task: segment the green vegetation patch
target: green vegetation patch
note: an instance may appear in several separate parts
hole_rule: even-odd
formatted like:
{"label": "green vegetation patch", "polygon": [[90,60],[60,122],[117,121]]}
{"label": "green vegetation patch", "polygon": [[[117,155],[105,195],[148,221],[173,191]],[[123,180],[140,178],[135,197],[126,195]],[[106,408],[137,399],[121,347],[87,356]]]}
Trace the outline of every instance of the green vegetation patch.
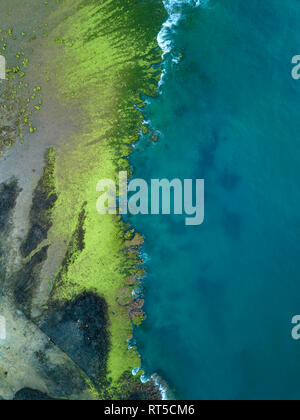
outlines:
{"label": "green vegetation patch", "polygon": [[32,134],[36,132],[36,127],[33,126],[32,120],[33,114],[41,109],[42,105],[41,87],[37,86],[31,88],[27,80],[27,71],[29,60],[25,52],[25,45],[26,39],[23,39],[22,34],[15,34],[12,28],[6,30],[0,29],[0,54],[4,56],[7,62],[6,80],[0,80],[0,153],[7,147],[11,146],[18,140],[23,141],[26,134],[30,133]]}
{"label": "green vegetation patch", "polygon": [[[55,148],[48,151],[45,169],[34,194],[30,217],[30,232],[21,246],[21,253],[24,258],[23,267],[17,278],[16,299],[23,303],[30,302],[33,282],[51,281],[40,268],[58,249],[59,265],[50,297],[39,320],[40,326],[76,363],[88,377],[85,382],[94,398],[105,398],[158,397],[158,391],[153,382],[143,385],[140,380],[140,373],[133,378],[132,370],[141,366],[140,357],[134,347],[129,347],[134,325],[140,325],[144,318],[143,299],[134,299],[132,291],[139,286],[140,278],[145,274],[140,254],[143,238],[126,225],[120,216],[111,215],[101,216],[95,211],[98,194],[95,187],[100,179],[107,178],[117,181],[120,170],[132,171],[128,159],[141,129],[146,130],[140,110],[144,105],[140,94],[155,96],[160,73],[161,52],[157,43],[157,35],[166,16],[162,2],[157,0],[140,1],[136,0],[60,0],[47,19],[47,32],[34,51],[35,57],[41,53],[44,62],[36,71],[36,78],[43,76],[43,91],[51,91],[60,108],[73,112],[71,119],[78,128],[75,135],[63,134],[57,139]],[[8,70],[7,94],[1,96],[0,106],[7,110],[7,118],[14,118],[10,123],[16,131],[12,134],[4,133],[4,140],[13,136],[12,143],[26,130],[35,131],[31,121],[32,113],[38,111],[42,102],[38,85],[32,93],[22,81],[28,64],[25,52],[16,53],[16,65]],[[69,325],[78,328],[79,337],[93,343],[82,348],[71,345],[72,334],[68,335]],[[27,42],[34,42],[36,34],[24,33],[20,35]],[[95,316],[90,317],[82,308],[93,305]],[[7,37],[14,37],[14,31],[3,34],[3,46]],[[103,355],[103,360],[95,358],[95,351]],[[77,326],[73,310],[81,321]],[[20,86],[20,94],[14,94],[16,86]],[[84,360],[84,354],[90,355],[90,359]],[[20,98],[19,104],[13,111],[16,102]],[[6,126],[0,118],[0,126]],[[29,306],[25,310],[30,315]]]}
{"label": "green vegetation patch", "polygon": [[[144,2],[133,0],[79,1],[75,7],[73,1],[65,0],[57,12],[67,16],[52,34],[54,41],[60,50],[60,56],[49,64],[49,77],[54,74],[59,87],[60,96],[67,107],[80,104],[80,113],[75,115],[80,121],[80,130],[68,145],[57,149],[56,180],[59,196],[53,212],[53,226],[49,234],[50,243],[55,244],[65,237],[72,245],[62,266],[54,289],[53,301],[70,302],[84,292],[92,292],[104,299],[108,306],[110,340],[111,344],[107,366],[107,375],[111,389],[122,389],[125,374],[131,374],[132,369],[140,366],[140,358],[135,348],[128,349],[128,341],[132,336],[132,325],[141,323],[144,317],[141,308],[130,309],[121,302],[126,288],[130,291],[137,285],[143,272],[139,255],[142,238],[137,236],[132,240],[127,239],[127,228],[120,217],[111,215],[101,216],[96,212],[96,185],[99,180],[105,178],[117,179],[119,170],[130,170],[128,159],[142,126],[143,117],[136,107],[144,107],[140,94],[155,95],[161,70],[152,66],[160,62],[161,54],[156,39],[165,16],[162,4],[156,0]],[[84,247],[78,251],[73,232],[78,231],[78,216],[82,211],[82,203],[86,203],[84,209]],[[129,284],[128,278],[133,279]]]}

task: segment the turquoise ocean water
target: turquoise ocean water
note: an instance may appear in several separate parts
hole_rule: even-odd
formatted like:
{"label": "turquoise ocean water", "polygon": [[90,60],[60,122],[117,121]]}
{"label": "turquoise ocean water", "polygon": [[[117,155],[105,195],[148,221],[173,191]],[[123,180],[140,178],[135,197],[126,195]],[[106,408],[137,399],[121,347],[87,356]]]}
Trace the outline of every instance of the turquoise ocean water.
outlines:
{"label": "turquoise ocean water", "polygon": [[187,227],[182,216],[133,216],[129,219],[146,238],[144,249],[146,260],[147,275],[144,281],[147,319],[135,332],[135,338],[147,376],[156,372],[166,380],[177,398],[194,399],[300,399],[300,343],[291,339],[291,318],[300,312],[300,198],[299,193],[300,171],[299,120],[300,83],[291,78],[291,58],[300,52],[300,2],[296,0],[283,1],[275,0],[213,0],[202,2],[165,1],[175,25],[166,26],[160,36],[161,46],[172,51],[164,55],[165,73],[158,98],[148,100],[145,117],[159,136],[159,143],[153,144],[145,135],[136,147],[132,160],[135,176],[149,180],[153,178],[204,178],[206,183],[205,223],[198,227]]}

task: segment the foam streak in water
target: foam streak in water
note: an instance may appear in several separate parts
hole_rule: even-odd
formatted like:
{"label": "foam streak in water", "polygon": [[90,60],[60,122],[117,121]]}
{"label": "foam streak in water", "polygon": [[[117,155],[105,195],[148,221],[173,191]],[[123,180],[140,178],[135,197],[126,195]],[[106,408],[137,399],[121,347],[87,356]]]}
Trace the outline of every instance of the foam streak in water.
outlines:
{"label": "foam streak in water", "polygon": [[[168,13],[168,17],[167,21],[163,25],[161,31],[159,32],[157,40],[159,45],[163,52],[163,57],[166,61],[163,68],[162,75],[161,79],[159,83],[159,87],[162,85],[164,77],[166,73],[166,62],[169,61],[165,59],[166,55],[170,54],[173,48],[172,35],[179,23],[181,19],[182,15],[182,6],[187,5],[192,7],[196,7],[200,6],[204,7],[208,4],[209,0],[163,0],[164,6]],[[170,57],[173,62],[178,62],[178,58],[174,57]]]}

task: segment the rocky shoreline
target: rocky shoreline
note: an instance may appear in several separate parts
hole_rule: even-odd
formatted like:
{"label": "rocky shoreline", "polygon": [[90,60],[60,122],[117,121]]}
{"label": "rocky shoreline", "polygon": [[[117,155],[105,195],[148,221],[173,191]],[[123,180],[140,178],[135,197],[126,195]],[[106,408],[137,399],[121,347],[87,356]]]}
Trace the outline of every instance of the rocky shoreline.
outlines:
{"label": "rocky shoreline", "polygon": [[[67,0],[61,2],[36,0],[25,5],[19,0],[13,0],[9,8],[0,4],[0,35],[7,51],[8,79],[0,104],[5,110],[0,117],[1,156],[0,161],[0,314],[6,318],[7,339],[0,343],[2,356],[0,360],[0,396],[4,399],[157,399],[161,397],[159,387],[153,379],[143,385],[139,376],[132,376],[131,371],[140,365],[140,358],[135,348],[128,350],[128,341],[132,335],[132,324],[140,325],[144,317],[142,298],[134,298],[132,292],[138,285],[143,272],[142,261],[139,256],[143,239],[118,217],[99,218],[95,208],[97,181],[129,168],[128,157],[141,129],[143,117],[133,105],[142,106],[140,92],[155,95],[160,73],[151,66],[159,62],[161,54],[156,41],[156,35],[164,18],[164,8],[158,2],[140,3],[133,1],[106,0],[101,6],[92,0],[75,3]],[[114,18],[108,23],[106,15]]]}

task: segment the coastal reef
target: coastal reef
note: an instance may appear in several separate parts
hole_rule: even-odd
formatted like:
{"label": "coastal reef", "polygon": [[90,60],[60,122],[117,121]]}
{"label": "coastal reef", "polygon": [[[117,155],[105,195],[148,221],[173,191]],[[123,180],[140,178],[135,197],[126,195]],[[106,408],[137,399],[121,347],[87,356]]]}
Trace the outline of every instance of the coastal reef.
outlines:
{"label": "coastal reef", "polygon": [[145,317],[143,296],[134,296],[144,274],[143,261],[140,256],[143,237],[117,215],[100,216],[96,210],[96,184],[103,178],[117,180],[120,171],[133,172],[128,159],[141,131],[146,129],[141,111],[144,105],[141,95],[155,96],[161,75],[161,52],[157,43],[157,35],[166,16],[162,2],[157,0],[68,0],[30,1],[13,0],[8,4],[0,4],[1,53],[7,59],[7,80],[0,83],[0,312],[6,319],[6,340],[0,341],[0,396],[4,399],[27,400],[92,399],[160,399],[159,387],[153,379],[143,384],[140,379],[141,371],[133,377],[132,372],[141,366],[140,357],[132,341],[134,325],[140,325]]}

